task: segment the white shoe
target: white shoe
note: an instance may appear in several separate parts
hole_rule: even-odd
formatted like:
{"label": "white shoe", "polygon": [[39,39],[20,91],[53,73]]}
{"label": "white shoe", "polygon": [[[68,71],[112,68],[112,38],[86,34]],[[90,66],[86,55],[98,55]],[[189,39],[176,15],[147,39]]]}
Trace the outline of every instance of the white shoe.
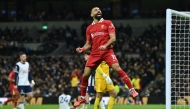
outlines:
{"label": "white shoe", "polygon": [[25,109],[24,106],[24,104],[22,103],[18,105],[17,108],[18,109]]}
{"label": "white shoe", "polygon": [[103,73],[102,75],[106,81],[107,84],[112,84],[113,83],[110,77]]}

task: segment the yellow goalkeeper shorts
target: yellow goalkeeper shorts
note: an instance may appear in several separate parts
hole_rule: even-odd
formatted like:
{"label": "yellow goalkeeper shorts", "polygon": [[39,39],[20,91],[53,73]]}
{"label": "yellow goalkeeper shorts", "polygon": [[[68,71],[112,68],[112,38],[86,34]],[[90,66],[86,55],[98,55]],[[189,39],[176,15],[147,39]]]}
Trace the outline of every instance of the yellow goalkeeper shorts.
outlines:
{"label": "yellow goalkeeper shorts", "polygon": [[109,91],[114,89],[114,85],[112,84],[108,85],[104,79],[95,79],[95,82],[96,92],[104,92]]}

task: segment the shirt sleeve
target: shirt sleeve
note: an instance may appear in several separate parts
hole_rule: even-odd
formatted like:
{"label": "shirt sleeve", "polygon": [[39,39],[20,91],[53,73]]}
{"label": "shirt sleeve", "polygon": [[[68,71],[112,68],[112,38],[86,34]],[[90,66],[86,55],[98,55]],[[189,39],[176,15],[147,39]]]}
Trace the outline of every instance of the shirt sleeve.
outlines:
{"label": "shirt sleeve", "polygon": [[89,31],[89,28],[87,28],[86,31],[86,39],[87,41],[91,41],[91,35]]}
{"label": "shirt sleeve", "polygon": [[108,33],[111,34],[115,34],[115,28],[112,22],[110,21],[108,24]]}
{"label": "shirt sleeve", "polygon": [[29,80],[30,82],[31,80],[32,82],[33,78],[31,71],[29,71],[29,76],[28,74],[29,78],[28,76]]}
{"label": "shirt sleeve", "polygon": [[16,65],[14,70],[15,74],[15,79],[14,77],[15,81],[15,85],[19,84],[18,83],[18,79],[19,67],[20,66]]}
{"label": "shirt sleeve", "polygon": [[71,97],[72,96],[68,95],[68,103],[72,102],[71,101]]}

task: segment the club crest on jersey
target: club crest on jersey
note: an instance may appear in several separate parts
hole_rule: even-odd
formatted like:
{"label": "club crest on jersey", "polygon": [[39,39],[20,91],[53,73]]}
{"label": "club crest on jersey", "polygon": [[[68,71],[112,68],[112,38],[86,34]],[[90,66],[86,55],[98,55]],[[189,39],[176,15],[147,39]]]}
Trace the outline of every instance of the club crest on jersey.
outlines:
{"label": "club crest on jersey", "polygon": [[104,28],[104,25],[101,25],[101,28]]}

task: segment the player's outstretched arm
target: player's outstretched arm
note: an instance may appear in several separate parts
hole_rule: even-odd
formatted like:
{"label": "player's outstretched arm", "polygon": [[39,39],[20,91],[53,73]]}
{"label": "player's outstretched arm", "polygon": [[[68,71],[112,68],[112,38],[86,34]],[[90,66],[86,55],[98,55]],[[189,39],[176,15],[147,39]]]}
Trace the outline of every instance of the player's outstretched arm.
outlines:
{"label": "player's outstretched arm", "polygon": [[85,45],[81,48],[81,47],[76,48],[77,53],[81,53],[85,51],[90,49],[92,44],[91,41],[86,41]]}
{"label": "player's outstretched arm", "polygon": [[103,77],[104,77],[105,81],[106,79],[107,84],[112,84],[113,83],[109,76],[108,76],[105,74],[100,66],[101,65],[99,65],[96,70],[98,74],[99,72],[102,76]]}

